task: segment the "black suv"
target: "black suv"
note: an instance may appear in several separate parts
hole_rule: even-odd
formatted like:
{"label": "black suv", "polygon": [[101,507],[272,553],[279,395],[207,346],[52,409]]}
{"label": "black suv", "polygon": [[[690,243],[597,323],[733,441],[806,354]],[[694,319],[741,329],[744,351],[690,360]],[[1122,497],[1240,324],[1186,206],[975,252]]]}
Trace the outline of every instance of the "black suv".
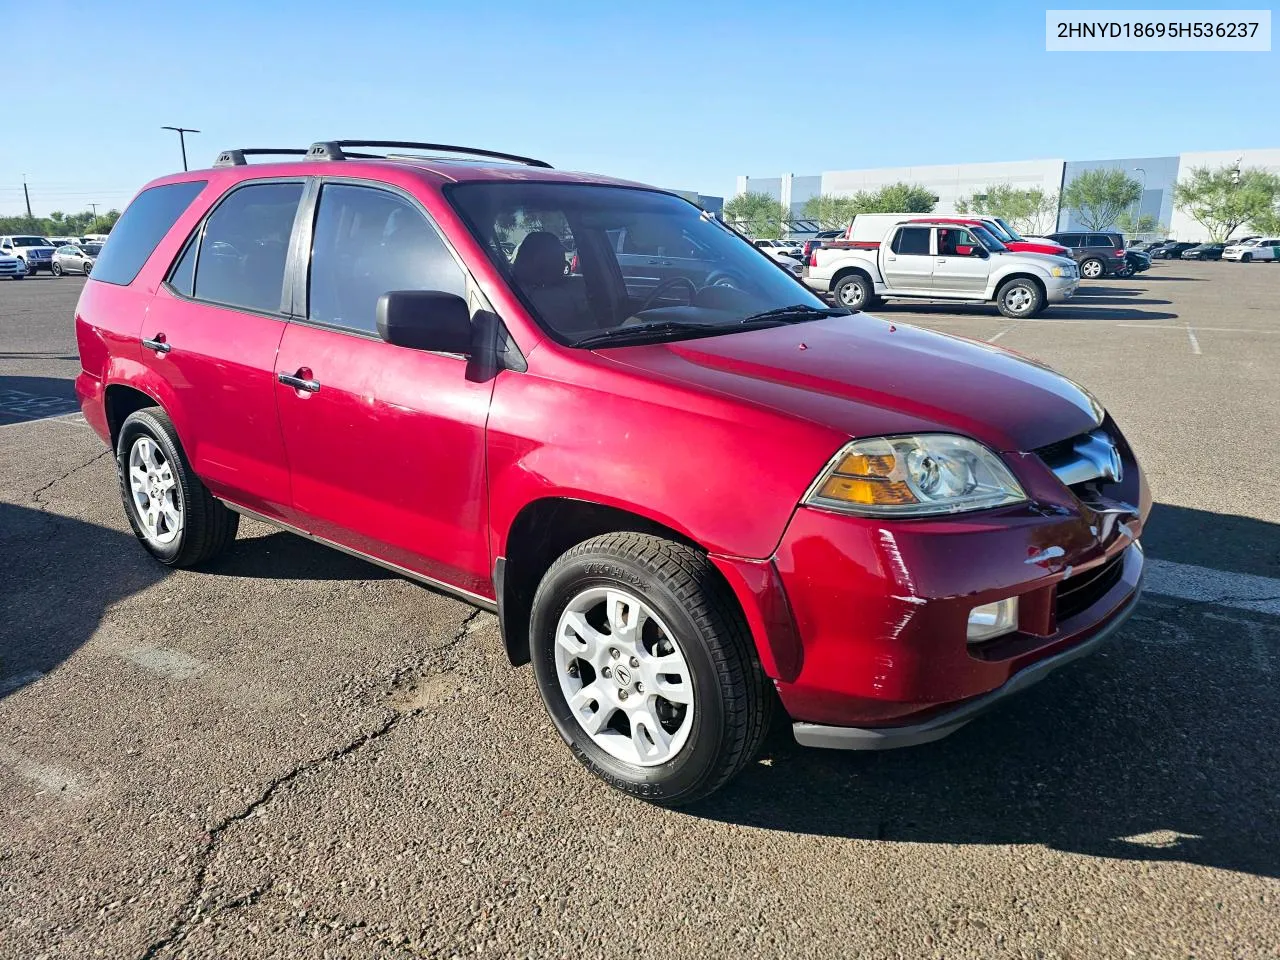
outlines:
{"label": "black suv", "polygon": [[1048,239],[1053,240],[1069,248],[1073,257],[1079,265],[1081,277],[1085,279],[1097,279],[1105,276],[1124,275],[1127,271],[1123,236],[1118,233],[1061,232],[1048,235]]}

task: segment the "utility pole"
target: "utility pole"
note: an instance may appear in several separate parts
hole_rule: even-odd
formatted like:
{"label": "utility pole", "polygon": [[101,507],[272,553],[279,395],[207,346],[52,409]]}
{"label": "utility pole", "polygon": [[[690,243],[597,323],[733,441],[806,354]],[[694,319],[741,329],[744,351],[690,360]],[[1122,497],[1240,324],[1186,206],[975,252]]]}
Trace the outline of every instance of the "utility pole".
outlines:
{"label": "utility pole", "polygon": [[92,203],[92,202],[88,204],[92,210],[95,223],[97,219],[96,207],[96,203]]}
{"label": "utility pole", "polygon": [[179,135],[182,154],[184,172],[188,169],[187,159],[185,149],[185,132],[200,133],[201,131],[191,128],[185,128],[177,126],[162,126],[162,129],[177,131]]}
{"label": "utility pole", "polygon": [[33,217],[25,174],[23,174],[23,185],[27,216],[29,220],[35,219]]}

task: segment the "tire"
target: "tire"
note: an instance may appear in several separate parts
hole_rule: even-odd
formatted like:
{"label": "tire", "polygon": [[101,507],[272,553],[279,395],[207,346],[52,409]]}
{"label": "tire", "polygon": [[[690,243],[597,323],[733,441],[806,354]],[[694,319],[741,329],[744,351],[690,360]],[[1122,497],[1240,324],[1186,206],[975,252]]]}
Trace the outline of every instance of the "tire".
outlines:
{"label": "tire", "polygon": [[63,275],[63,270],[60,264],[55,262],[51,267],[51,273],[54,278],[61,278]]}
{"label": "tire", "polygon": [[845,276],[837,283],[833,290],[834,297],[839,305],[856,310],[865,310],[875,306],[878,301],[871,280],[859,273],[853,273]]}
{"label": "tire", "polygon": [[83,272],[84,276],[88,277],[91,273],[92,267],[92,263],[86,262],[83,266]]}
{"label": "tire", "polygon": [[996,302],[1000,313],[1012,319],[1025,319],[1039,314],[1045,307],[1045,295],[1037,283],[1029,278],[1015,277],[1002,284],[997,293]]}
{"label": "tire", "polygon": [[1248,263],[1252,261],[1252,253],[1244,253],[1241,257],[1241,263]]}
{"label": "tire", "polygon": [[1122,278],[1128,278],[1133,276],[1135,272],[1133,266],[1127,265],[1116,272],[1116,276]]}
{"label": "tire", "polygon": [[[652,535],[626,532],[597,536],[570,549],[549,568],[534,597],[531,618],[531,653],[539,691],[552,721],[576,758],[590,771],[624,793],[664,806],[681,806],[704,798],[721,788],[754,757],[769,727],[774,703],[739,607],[705,555],[693,548]],[[641,625],[634,644],[620,628],[611,628],[606,608],[627,611],[617,622]],[[656,673],[655,663],[635,659],[661,656],[670,672]],[[648,734],[645,719],[662,724],[657,739]],[[605,723],[597,735],[587,732],[587,723]],[[575,710],[569,703],[580,693],[584,697]]]}
{"label": "tire", "polygon": [[[132,413],[121,426],[116,451],[117,474],[126,514],[135,534],[144,548],[164,565],[191,568],[217,556],[235,537],[240,517],[216,499],[193,472],[168,415],[160,407],[147,407]],[[167,502],[178,522],[162,518],[155,524],[149,523],[131,487],[131,469],[145,464],[148,477],[154,476],[166,489],[159,497],[143,496],[150,502]],[[156,455],[149,458],[139,441],[145,441]],[[158,470],[147,464],[159,464]]]}
{"label": "tire", "polygon": [[1082,262],[1080,268],[1081,277],[1087,279],[1099,279],[1105,275],[1106,269],[1104,264],[1100,259],[1094,258],[1089,258]]}

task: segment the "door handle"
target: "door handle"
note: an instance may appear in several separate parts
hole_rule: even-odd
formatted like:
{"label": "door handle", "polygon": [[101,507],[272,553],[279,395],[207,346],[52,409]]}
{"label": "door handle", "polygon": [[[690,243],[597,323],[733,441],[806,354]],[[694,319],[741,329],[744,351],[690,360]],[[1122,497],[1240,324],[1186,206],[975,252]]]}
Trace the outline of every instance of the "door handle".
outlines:
{"label": "door handle", "polygon": [[938,257],[936,261],[938,263],[945,263],[947,262],[947,258],[945,257]]}
{"label": "door handle", "polygon": [[165,334],[161,332],[156,334],[154,338],[141,340],[141,345],[145,348],[153,351],[159,354],[165,354],[171,351],[171,346],[167,341]]}
{"label": "door handle", "polygon": [[648,259],[648,264],[655,265],[672,266],[672,260],[658,258]]}
{"label": "door handle", "polygon": [[[281,372],[278,375],[278,381],[283,384],[311,393],[319,392],[321,385],[319,381],[311,378],[288,374]],[[301,369],[299,373],[305,372]]]}

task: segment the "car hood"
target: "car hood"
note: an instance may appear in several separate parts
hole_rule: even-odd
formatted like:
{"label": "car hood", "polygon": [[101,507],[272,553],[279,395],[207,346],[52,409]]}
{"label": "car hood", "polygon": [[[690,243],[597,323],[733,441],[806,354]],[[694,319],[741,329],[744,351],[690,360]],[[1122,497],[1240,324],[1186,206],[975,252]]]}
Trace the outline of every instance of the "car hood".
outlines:
{"label": "car hood", "polygon": [[1103,410],[1086,391],[1043,365],[997,347],[860,314],[745,332],[665,343],[597,350],[606,359],[661,377],[770,408],[831,427],[851,437],[942,431],[964,434],[1002,451],[1027,451],[1086,432],[1100,424]]}
{"label": "car hood", "polygon": [[1046,254],[1056,256],[1067,257],[1071,256],[1069,249],[1052,241],[1035,241],[1025,240],[1023,241],[1007,241],[1006,246],[1011,250],[1017,252],[1028,252]]}

